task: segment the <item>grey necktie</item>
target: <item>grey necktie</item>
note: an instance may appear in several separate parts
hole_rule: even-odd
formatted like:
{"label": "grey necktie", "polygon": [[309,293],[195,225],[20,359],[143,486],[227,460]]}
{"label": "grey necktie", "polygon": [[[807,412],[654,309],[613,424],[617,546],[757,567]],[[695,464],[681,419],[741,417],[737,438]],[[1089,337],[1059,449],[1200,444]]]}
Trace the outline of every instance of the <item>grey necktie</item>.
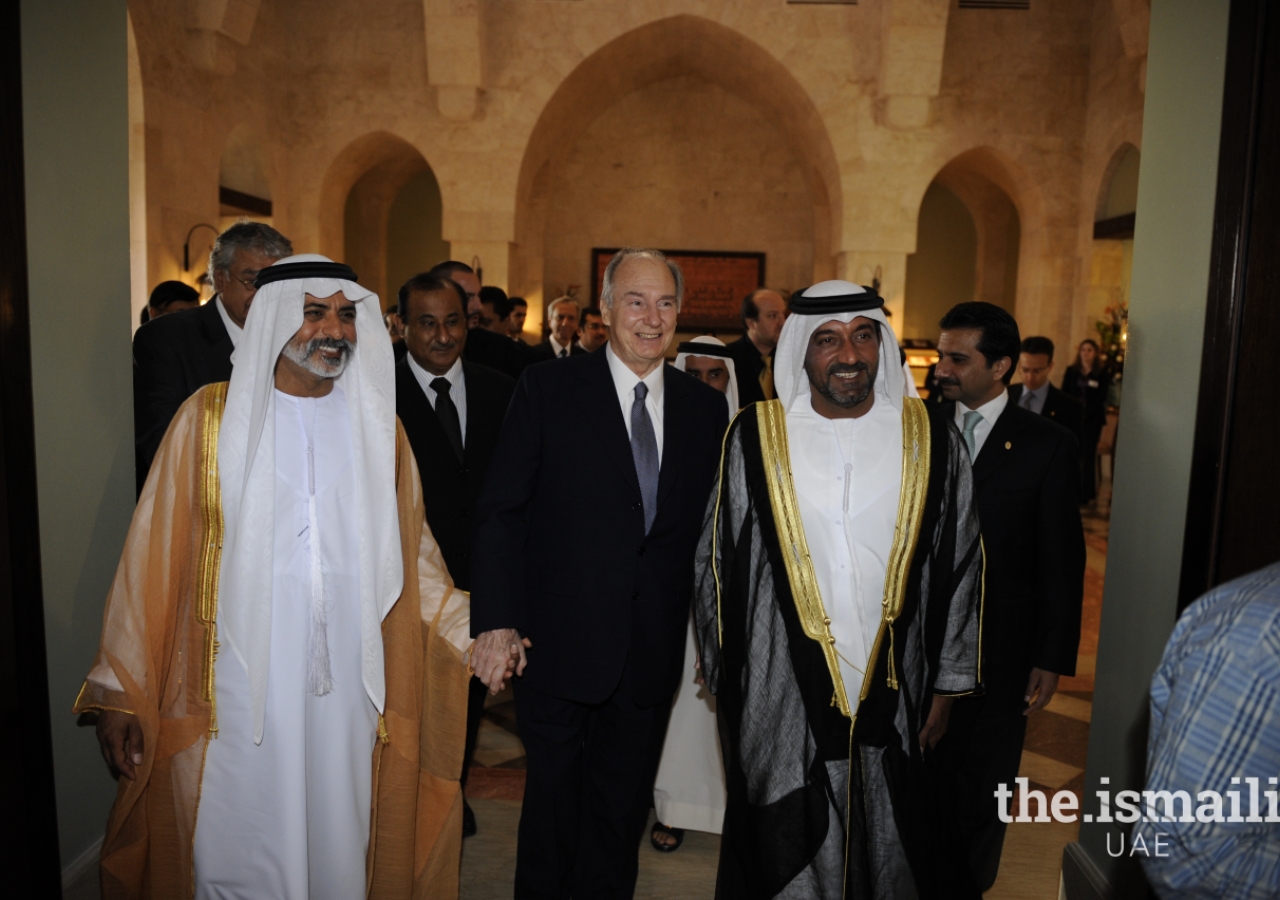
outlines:
{"label": "grey necktie", "polygon": [[648,391],[647,385],[641,380],[634,389],[635,398],[631,410],[631,447],[643,503],[645,523],[645,534],[649,532],[656,514],[657,491],[660,465],[655,431],[645,403]]}
{"label": "grey necktie", "polygon": [[963,432],[963,436],[969,451],[971,461],[975,459],[977,454],[975,430],[982,418],[980,413],[973,411],[968,411],[963,414],[964,423]]}
{"label": "grey necktie", "polygon": [[1021,400],[1021,406],[1026,409],[1031,410],[1033,398],[1033,393],[1024,388]]}

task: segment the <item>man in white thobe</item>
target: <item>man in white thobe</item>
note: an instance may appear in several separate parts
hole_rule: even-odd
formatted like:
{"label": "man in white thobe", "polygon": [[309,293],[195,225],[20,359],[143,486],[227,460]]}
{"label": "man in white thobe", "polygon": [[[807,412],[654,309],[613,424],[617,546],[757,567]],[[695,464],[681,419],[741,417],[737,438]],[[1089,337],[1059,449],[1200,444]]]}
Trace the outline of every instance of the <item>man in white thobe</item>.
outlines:
{"label": "man in white thobe", "polygon": [[201,388],[178,412],[148,477],[107,607],[101,650],[75,707],[99,712],[99,738],[109,763],[124,777],[103,844],[104,897],[195,896],[198,900],[456,896],[460,833],[458,788],[465,712],[468,603],[450,581],[423,514],[422,490],[411,449],[396,421],[392,354],[375,296],[359,286],[349,267],[306,254],[281,260],[258,274],[258,294],[237,344],[231,381]]}

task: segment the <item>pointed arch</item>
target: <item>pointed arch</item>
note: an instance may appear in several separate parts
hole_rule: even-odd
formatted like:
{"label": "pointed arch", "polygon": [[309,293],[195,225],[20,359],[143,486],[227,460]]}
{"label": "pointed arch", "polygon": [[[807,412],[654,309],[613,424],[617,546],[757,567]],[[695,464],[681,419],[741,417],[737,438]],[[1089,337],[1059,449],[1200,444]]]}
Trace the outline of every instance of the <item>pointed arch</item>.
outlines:
{"label": "pointed arch", "polygon": [[[808,93],[782,63],[757,42],[722,24],[695,15],[677,15],[640,26],[611,40],[586,58],[560,83],[543,108],[527,142],[517,183],[516,210],[515,290],[538,296],[541,289],[547,171],[573,148],[569,135],[577,135],[623,97],[662,81],[690,76],[745,100],[779,128],[797,163],[796,170],[807,188],[813,216],[814,271],[829,272],[841,238],[842,184],[835,150],[822,117]],[[725,58],[736,60],[733,66],[722,65]]]}
{"label": "pointed arch", "polygon": [[387,228],[392,207],[401,190],[416,177],[434,171],[420,150],[402,138],[387,131],[376,131],[355,139],[337,154],[327,169],[320,192],[320,252],[332,258],[344,260],[355,269],[364,285],[379,295],[385,304],[389,302],[387,279]]}

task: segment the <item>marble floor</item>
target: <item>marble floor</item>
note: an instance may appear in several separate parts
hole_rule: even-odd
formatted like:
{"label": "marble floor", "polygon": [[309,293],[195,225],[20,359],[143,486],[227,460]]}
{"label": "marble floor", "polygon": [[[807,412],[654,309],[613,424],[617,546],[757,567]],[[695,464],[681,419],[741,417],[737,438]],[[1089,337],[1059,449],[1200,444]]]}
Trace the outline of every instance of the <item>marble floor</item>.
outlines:
{"label": "marble floor", "polygon": [[[464,841],[460,900],[509,900],[513,893],[516,833],[524,784],[525,755],[517,733],[510,692],[489,698],[467,791],[478,821],[478,834]],[[1047,792],[1063,789],[1081,793],[1091,711],[1095,662],[1108,537],[1107,494],[1104,490],[1099,509],[1087,511],[1084,517],[1088,558],[1081,637],[1076,676],[1060,680],[1059,691],[1046,709],[1029,721],[1020,771],[1031,787]],[[1078,826],[1056,823],[1014,823],[1008,828],[999,877],[986,900],[1059,900],[1062,847],[1076,839]],[[636,900],[695,900],[713,897],[719,837],[690,831],[676,853],[660,854],[645,844],[641,848]],[[86,900],[98,896],[95,867],[90,867],[64,889],[64,897]]]}
{"label": "marble floor", "polygon": [[[1060,679],[1059,690],[1046,709],[1029,720],[1019,775],[1028,778],[1029,787],[1047,793],[1061,789],[1082,793],[1094,683],[1094,672],[1107,548],[1109,486],[1104,484],[1098,507],[1084,512],[1087,560],[1081,636],[1076,676]],[[508,900],[512,895],[516,830],[524,781],[524,754],[518,736],[509,692],[489,699],[467,791],[478,821],[479,833],[464,843],[461,900]],[[986,900],[1059,900],[1062,849],[1077,838],[1078,825],[1056,823],[1012,823],[1007,832],[999,876]],[[660,854],[645,844],[641,847],[637,900],[692,900],[713,897],[719,840],[715,835],[688,832],[683,846],[676,853]]]}

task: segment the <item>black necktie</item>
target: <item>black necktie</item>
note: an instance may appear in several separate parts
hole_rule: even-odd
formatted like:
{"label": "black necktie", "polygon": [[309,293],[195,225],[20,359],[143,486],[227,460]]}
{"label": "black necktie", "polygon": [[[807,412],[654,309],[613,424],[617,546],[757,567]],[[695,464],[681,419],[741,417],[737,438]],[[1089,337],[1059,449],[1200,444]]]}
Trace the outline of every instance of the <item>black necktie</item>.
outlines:
{"label": "black necktie", "polygon": [[563,358],[567,357],[568,353],[568,348],[561,348],[558,355],[559,358]]}
{"label": "black necktie", "polygon": [[459,414],[450,394],[451,383],[445,377],[437,377],[430,384],[436,395],[435,412],[459,462],[463,462],[463,442]]}

